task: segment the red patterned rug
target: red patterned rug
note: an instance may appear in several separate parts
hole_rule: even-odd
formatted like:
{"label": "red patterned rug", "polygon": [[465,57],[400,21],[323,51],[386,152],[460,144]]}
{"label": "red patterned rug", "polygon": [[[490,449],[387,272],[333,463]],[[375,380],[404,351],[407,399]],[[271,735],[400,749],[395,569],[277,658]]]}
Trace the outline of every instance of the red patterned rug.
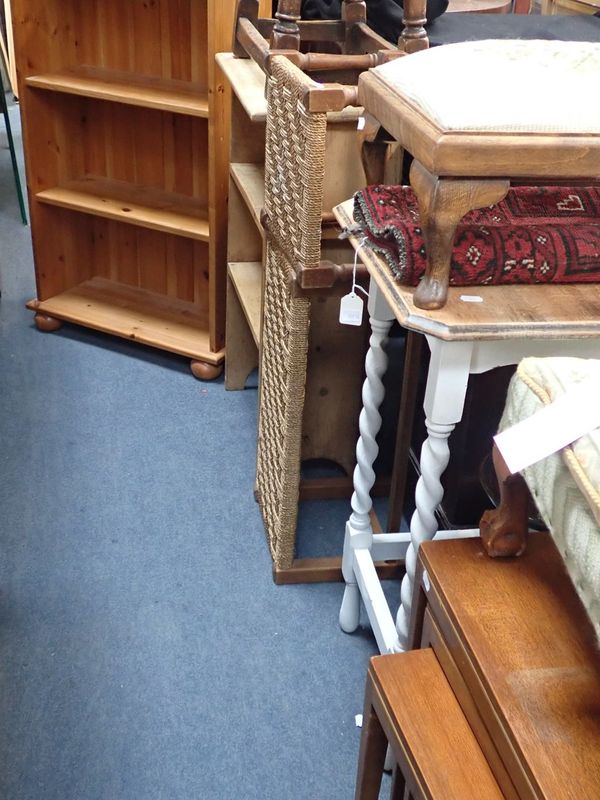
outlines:
{"label": "red patterned rug", "polygon": [[[553,282],[560,283],[600,282],[600,187],[517,187],[510,189],[505,199],[496,205],[469,212],[461,221],[455,234],[450,283],[459,286],[468,285]],[[354,217],[372,249],[384,256],[397,280],[409,285],[416,285],[425,271],[425,244],[420,226],[417,200],[411,188],[403,186],[371,186],[355,194]]]}

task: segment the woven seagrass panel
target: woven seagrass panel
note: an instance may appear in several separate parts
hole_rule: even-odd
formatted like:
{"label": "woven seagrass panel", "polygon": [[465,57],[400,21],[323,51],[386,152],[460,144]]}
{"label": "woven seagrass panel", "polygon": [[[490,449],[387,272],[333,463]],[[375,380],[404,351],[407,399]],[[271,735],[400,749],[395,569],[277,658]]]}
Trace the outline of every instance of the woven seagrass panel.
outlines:
{"label": "woven seagrass panel", "polygon": [[257,465],[257,489],[270,550],[276,569],[290,568],[294,557],[300,474],[302,425],[306,378],[310,307],[309,298],[292,296],[295,266],[310,268],[320,261],[321,220],[326,132],[326,115],[307,113],[301,102],[305,89],[315,84],[284,58],[274,58],[268,85],[268,109],[266,135],[265,189],[265,208],[269,218],[269,230],[266,253],[260,374],[261,378]]}
{"label": "woven seagrass panel", "polygon": [[288,273],[291,268],[283,254],[274,244],[268,244],[266,258],[264,310],[261,362],[261,388],[259,414],[257,467],[257,486],[263,519],[271,553],[276,569],[290,568],[294,555],[300,472],[300,455],[307,358],[310,301],[306,298],[295,298],[290,294]]}
{"label": "woven seagrass panel", "polygon": [[316,87],[315,83],[283,56],[272,60],[272,71],[267,88],[268,108],[266,130],[265,165],[265,207],[269,220],[269,230],[272,237],[277,240],[291,262],[301,267],[315,267],[320,261],[321,219],[323,199],[323,179],[325,167],[326,130],[327,120],[324,113],[309,113],[303,106],[302,99],[307,89]]}

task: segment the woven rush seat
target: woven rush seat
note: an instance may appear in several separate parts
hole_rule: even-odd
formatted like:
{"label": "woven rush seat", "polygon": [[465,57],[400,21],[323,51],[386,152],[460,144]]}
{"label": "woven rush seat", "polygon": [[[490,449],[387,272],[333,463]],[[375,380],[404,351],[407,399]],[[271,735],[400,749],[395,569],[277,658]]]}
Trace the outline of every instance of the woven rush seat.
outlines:
{"label": "woven rush seat", "polygon": [[[569,574],[600,638],[600,428],[579,439],[568,447],[523,470],[523,476],[540,512],[564,559]],[[527,358],[521,362],[509,388],[505,410],[500,425],[503,430],[532,415],[564,394],[568,389],[584,382],[590,382],[590,391],[597,391],[600,386],[600,359],[558,358]]]}
{"label": "woven rush seat", "polygon": [[[409,179],[418,199],[420,221],[423,229],[427,267],[414,295],[415,306],[428,309],[442,308],[447,298],[454,235],[460,220],[469,212],[504,200],[511,184],[526,179],[529,184],[594,185],[600,178],[600,104],[595,100],[600,82],[600,44],[587,42],[492,40],[454,44],[425,50],[375,68],[362,75],[359,82],[359,101],[372,116],[414,156]],[[490,77],[502,75],[502,79],[494,82],[491,89]]]}
{"label": "woven rush seat", "polygon": [[[457,227],[452,253],[450,284],[460,286],[489,284],[538,283],[571,283],[600,282],[600,189],[595,187],[517,187],[509,191],[505,199],[493,206],[471,211],[465,215]],[[369,247],[384,257],[395,278],[404,284],[416,286],[426,270],[425,243],[420,221],[418,202],[413,190],[406,186],[372,186],[358,192],[354,200],[354,218]]]}

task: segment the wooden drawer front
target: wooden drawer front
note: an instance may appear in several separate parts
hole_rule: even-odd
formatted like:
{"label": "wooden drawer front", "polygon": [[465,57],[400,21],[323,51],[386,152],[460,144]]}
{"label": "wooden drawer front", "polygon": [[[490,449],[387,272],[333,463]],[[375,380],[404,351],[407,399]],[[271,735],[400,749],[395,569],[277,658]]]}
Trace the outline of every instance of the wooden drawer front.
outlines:
{"label": "wooden drawer front", "polygon": [[429,647],[433,649],[471,727],[498,783],[507,800],[543,800],[535,791],[505,730],[501,723],[468,655],[460,642],[452,624],[443,610],[432,586],[427,593],[428,605],[425,611],[421,639],[421,647]]}

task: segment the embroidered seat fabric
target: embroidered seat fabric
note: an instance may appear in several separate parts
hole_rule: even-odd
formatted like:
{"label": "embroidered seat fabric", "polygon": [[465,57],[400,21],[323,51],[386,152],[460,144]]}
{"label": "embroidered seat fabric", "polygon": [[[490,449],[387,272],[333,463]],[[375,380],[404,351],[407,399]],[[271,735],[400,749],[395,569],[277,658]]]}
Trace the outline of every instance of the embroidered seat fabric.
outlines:
{"label": "embroidered seat fabric", "polygon": [[[452,257],[450,284],[460,286],[490,284],[533,283],[573,283],[600,282],[600,188],[594,187],[516,187],[510,190],[505,199],[494,206],[469,212],[461,221],[456,232]],[[425,246],[416,196],[409,186],[371,186],[357,193],[354,200],[354,219],[363,232],[370,247],[384,257],[395,277],[402,283],[416,285],[425,271],[426,263]]]}
{"label": "embroidered seat fabric", "polygon": [[[406,98],[418,112],[445,132],[478,131],[505,133],[526,132],[600,135],[600,104],[597,100],[600,77],[600,44],[587,42],[489,40],[454,44],[422,51],[377,67],[371,71],[390,89],[390,94]],[[502,76],[493,85],[490,91],[490,79],[494,76]]]}

